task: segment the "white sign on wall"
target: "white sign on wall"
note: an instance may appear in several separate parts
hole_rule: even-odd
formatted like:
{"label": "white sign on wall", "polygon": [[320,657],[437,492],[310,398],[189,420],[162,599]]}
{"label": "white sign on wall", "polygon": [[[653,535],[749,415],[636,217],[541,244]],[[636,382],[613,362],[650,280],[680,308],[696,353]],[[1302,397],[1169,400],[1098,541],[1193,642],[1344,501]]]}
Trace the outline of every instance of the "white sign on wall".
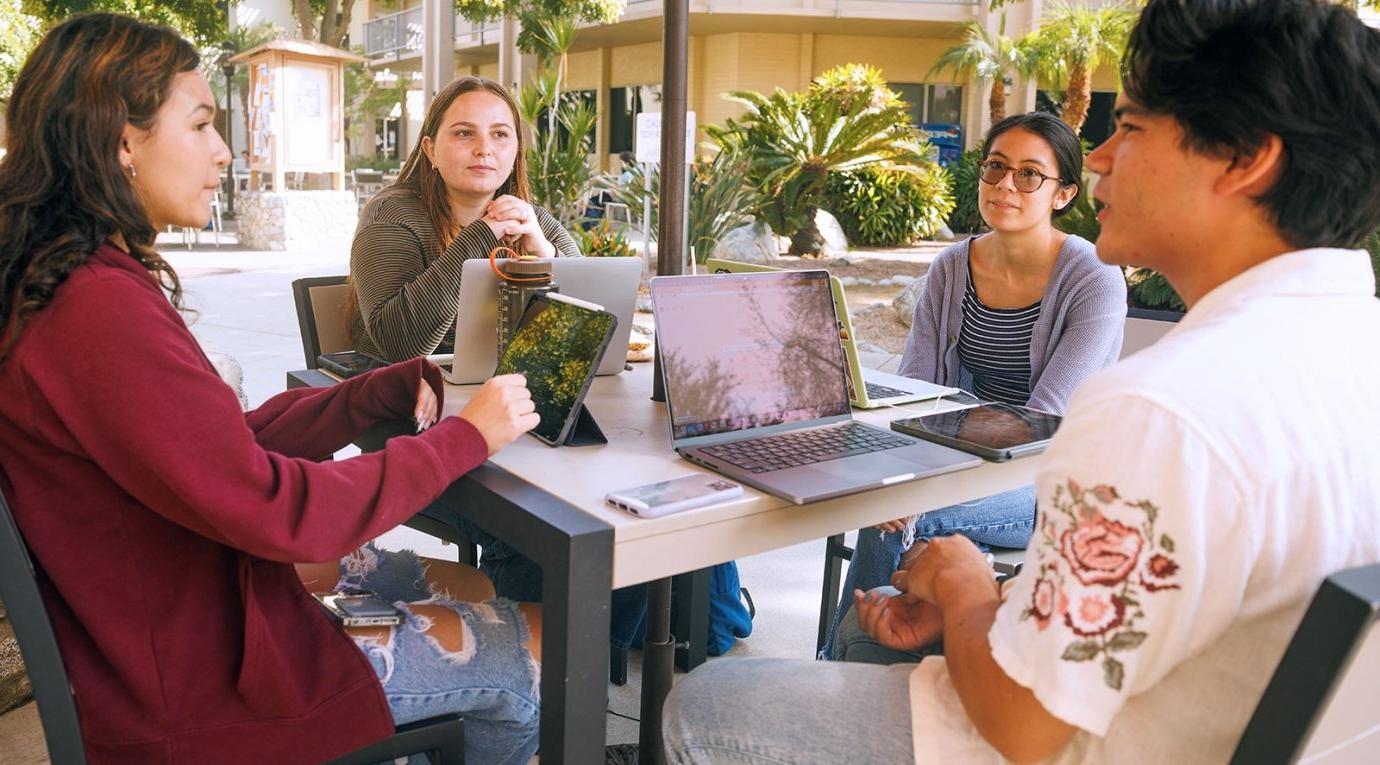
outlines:
{"label": "white sign on wall", "polygon": [[[635,157],[638,163],[659,163],[661,158],[662,113],[656,112],[641,112],[636,115]],[[686,125],[686,164],[693,163],[694,154],[696,127],[696,113],[688,110]]]}

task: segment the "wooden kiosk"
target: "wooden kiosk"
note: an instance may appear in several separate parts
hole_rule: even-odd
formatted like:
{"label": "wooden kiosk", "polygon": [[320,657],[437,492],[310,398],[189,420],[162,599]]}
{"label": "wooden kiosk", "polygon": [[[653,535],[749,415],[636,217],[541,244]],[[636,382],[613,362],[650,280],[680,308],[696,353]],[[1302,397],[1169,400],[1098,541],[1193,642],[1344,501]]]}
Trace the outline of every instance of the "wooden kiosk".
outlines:
{"label": "wooden kiosk", "polygon": [[343,64],[362,62],[366,60],[350,52],[315,42],[281,38],[256,47],[230,58],[232,63],[245,63],[250,67],[248,109],[251,188],[263,187],[263,180],[270,180],[273,191],[286,191],[286,173],[327,173],[333,176],[331,188],[344,191],[345,156],[343,103],[344,97]]}

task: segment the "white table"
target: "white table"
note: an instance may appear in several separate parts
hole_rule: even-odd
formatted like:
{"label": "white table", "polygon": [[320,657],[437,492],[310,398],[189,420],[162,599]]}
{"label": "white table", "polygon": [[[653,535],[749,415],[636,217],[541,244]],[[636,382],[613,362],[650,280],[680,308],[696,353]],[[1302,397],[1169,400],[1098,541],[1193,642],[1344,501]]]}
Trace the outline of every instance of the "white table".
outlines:
{"label": "white table", "polygon": [[[669,576],[1032,484],[1037,460],[1014,460],[802,506],[747,488],[742,500],[654,519],[638,518],[604,505],[607,492],[703,470],[673,453],[664,403],[651,402],[652,364],[638,364],[620,375],[595,379],[585,403],[609,440],[606,445],[554,448],[525,436],[455,483],[441,498],[448,508],[467,517],[539,564],[544,570],[541,758],[548,763],[601,761],[607,700],[609,599],[612,589],[650,581],[648,640],[652,642],[669,609],[652,595],[661,591],[669,599]],[[643,732],[660,729],[655,714],[670,682],[660,683],[644,668]],[[901,416],[956,407],[920,403],[900,409],[855,410],[856,418],[881,426]],[[442,415],[457,414],[479,386],[446,386]],[[318,370],[288,372],[288,387],[332,385],[336,381]],[[364,448],[378,448],[381,436],[408,435],[410,423],[400,423],[360,442]],[[644,658],[648,662],[660,652],[649,647]],[[656,668],[669,675],[669,657]]]}

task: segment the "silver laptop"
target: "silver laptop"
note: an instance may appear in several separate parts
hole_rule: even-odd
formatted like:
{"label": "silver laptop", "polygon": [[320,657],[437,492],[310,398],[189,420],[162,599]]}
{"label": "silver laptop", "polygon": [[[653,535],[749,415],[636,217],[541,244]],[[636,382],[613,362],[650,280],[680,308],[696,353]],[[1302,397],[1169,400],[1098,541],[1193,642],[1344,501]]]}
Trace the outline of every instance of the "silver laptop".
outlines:
{"label": "silver laptop", "polygon": [[659,277],[652,280],[656,332],[674,448],[684,458],[798,504],[975,467],[983,461],[978,457],[853,420],[829,277],[826,271],[784,271],[768,273]]}
{"label": "silver laptop", "polygon": [[[838,278],[830,276],[831,290],[839,323],[839,329],[849,375],[850,397],[854,406],[868,409],[932,399],[959,393],[960,389],[942,386],[933,383],[862,366],[856,347],[855,337],[843,287]],[[742,273],[786,270],[778,267],[715,259],[708,259],[705,264],[705,270],[712,273]],[[860,386],[853,383],[859,378],[864,383]]]}
{"label": "silver laptop", "polygon": [[[601,375],[617,374],[625,369],[627,344],[633,321],[637,294],[642,272],[642,260],[635,257],[604,257],[600,258],[558,258],[552,261],[552,274],[561,294],[595,304],[617,316],[616,330],[596,374]],[[448,379],[454,384],[469,384],[483,382],[492,376],[497,363],[497,279],[486,257],[463,262],[458,301],[454,356]]]}

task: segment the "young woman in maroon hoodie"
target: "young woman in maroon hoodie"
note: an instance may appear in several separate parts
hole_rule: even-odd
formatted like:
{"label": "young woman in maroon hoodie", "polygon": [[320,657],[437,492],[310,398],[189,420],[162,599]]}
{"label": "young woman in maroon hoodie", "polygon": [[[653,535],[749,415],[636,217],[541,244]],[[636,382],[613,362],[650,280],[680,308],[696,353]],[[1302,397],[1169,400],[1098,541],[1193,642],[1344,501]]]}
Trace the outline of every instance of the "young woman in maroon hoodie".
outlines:
{"label": "young woman in maroon hoodie", "polygon": [[[538,422],[521,376],[496,377],[457,416],[437,420],[443,391],[437,368],[419,359],[323,389],[287,391],[245,415],[182,321],[178,276],[153,248],[156,232],[168,225],[202,227],[229,152],[213,126],[215,104],[193,47],[174,32],[113,14],[76,16],[51,30],[27,60],[8,105],[8,154],[0,163],[0,485],[27,540],[72,682],[89,759],[100,763],[322,762],[387,735],[397,723],[449,710],[465,713],[470,762],[526,763],[537,746],[537,612],[499,599],[478,572],[434,566],[426,576],[415,558],[391,556],[362,545],[435,499],[449,484]],[[403,626],[365,631],[342,630],[314,603],[293,565],[304,560],[328,563],[303,567],[303,576],[329,588],[339,583],[374,586],[391,599],[413,601]],[[415,437],[394,438],[379,452],[341,461],[319,462],[380,420],[410,417],[436,424]]]}

